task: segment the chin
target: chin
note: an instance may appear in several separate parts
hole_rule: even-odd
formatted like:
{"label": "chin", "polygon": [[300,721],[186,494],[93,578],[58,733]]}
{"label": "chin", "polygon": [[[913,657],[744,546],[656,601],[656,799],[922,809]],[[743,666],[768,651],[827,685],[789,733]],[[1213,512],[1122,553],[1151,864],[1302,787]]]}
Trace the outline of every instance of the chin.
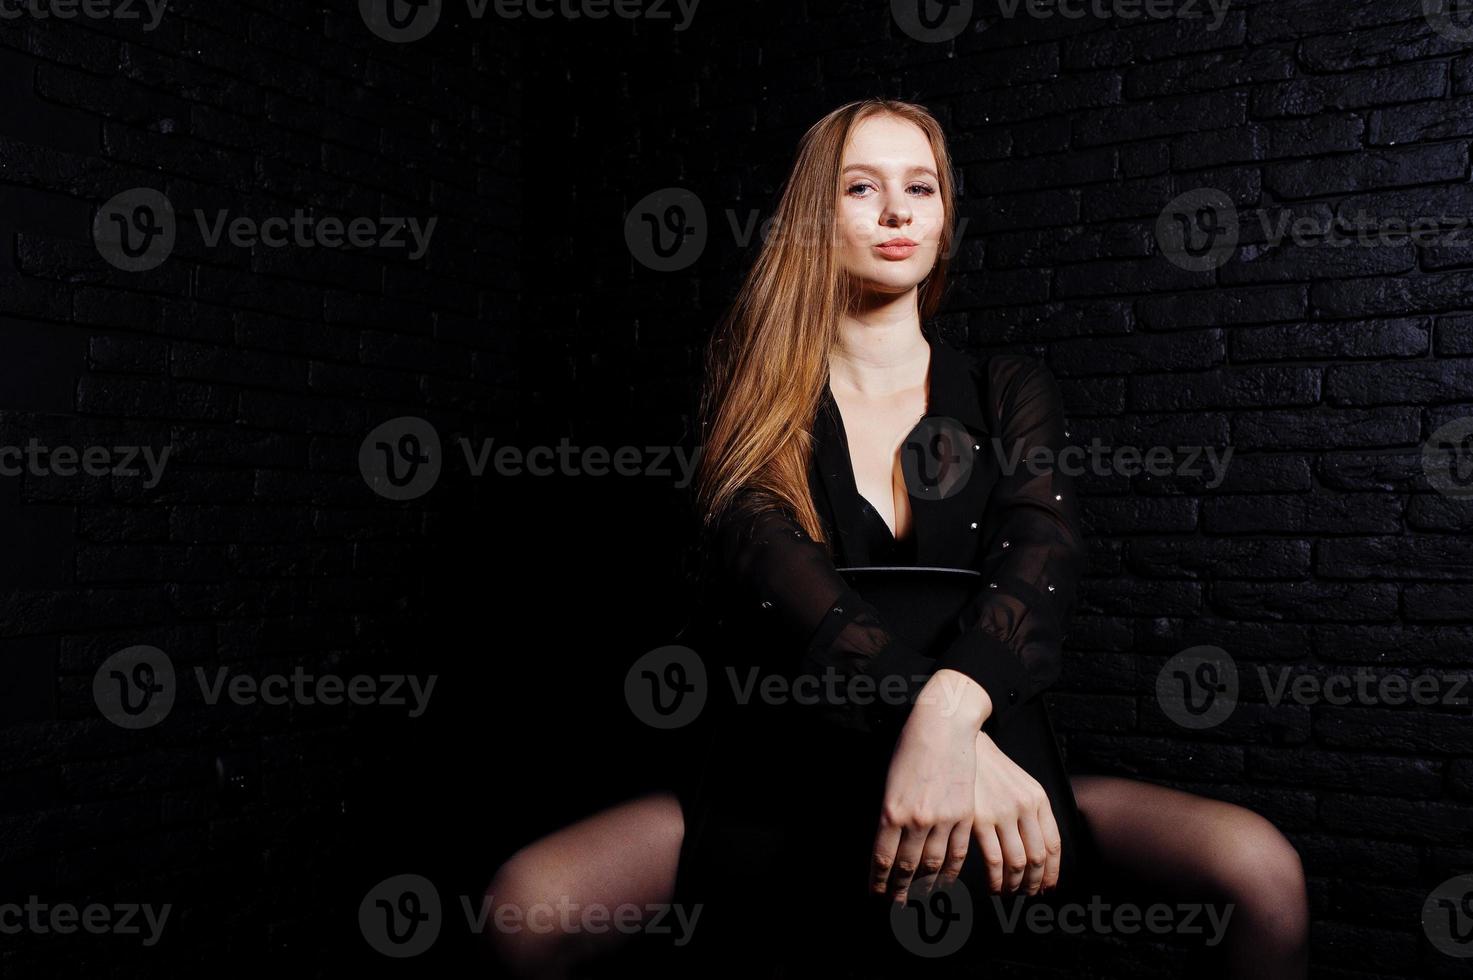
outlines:
{"label": "chin", "polygon": [[878,292],[898,294],[903,293],[917,286],[924,278],[924,274],[919,275],[911,274],[900,275],[893,274],[889,275],[875,275],[866,277],[865,284],[866,288]]}

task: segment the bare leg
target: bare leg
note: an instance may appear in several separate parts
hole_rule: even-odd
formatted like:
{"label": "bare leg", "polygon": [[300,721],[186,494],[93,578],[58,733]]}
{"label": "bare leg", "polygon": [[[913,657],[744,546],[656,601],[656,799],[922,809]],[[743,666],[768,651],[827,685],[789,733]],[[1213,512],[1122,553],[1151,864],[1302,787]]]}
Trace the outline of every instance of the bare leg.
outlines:
{"label": "bare leg", "polygon": [[[683,814],[677,798],[669,792],[660,792],[638,797],[599,812],[526,845],[510,857],[495,874],[486,891],[491,911],[484,931],[499,961],[517,977],[566,978],[576,964],[615,949],[629,936],[612,925],[624,920],[617,910],[628,902],[643,912],[648,905],[667,903],[672,899],[684,830]],[[576,925],[582,909],[600,909],[604,932],[561,929],[562,916],[554,910],[572,905],[571,921]],[[498,926],[496,912],[502,906],[514,906],[524,924],[519,928]],[[527,914],[543,904],[526,925]]]}
{"label": "bare leg", "polygon": [[1114,869],[1168,892],[1175,898],[1234,903],[1220,952],[1226,977],[1274,980],[1306,976],[1308,952],[1308,914],[1306,886],[1299,855],[1287,839],[1264,817],[1244,807],[1122,777],[1075,776],[1071,780],[1079,807],[1099,847],[1105,872]]}

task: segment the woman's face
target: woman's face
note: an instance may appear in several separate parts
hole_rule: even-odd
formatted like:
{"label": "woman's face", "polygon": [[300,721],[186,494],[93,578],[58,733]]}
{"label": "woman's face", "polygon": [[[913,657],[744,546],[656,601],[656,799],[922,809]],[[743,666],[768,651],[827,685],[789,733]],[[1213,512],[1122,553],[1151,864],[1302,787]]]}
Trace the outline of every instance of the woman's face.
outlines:
{"label": "woman's face", "polygon": [[894,116],[883,115],[866,118],[852,132],[842,157],[836,231],[842,268],[857,279],[865,291],[888,294],[904,293],[925,279],[937,262],[945,219],[936,162],[926,135],[917,125]]}

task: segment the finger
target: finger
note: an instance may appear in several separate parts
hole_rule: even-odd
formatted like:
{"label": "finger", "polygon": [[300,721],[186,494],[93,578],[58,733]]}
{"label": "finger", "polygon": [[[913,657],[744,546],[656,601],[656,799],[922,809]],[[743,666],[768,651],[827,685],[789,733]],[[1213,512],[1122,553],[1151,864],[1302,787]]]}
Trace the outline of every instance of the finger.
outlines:
{"label": "finger", "polygon": [[886,892],[891,875],[897,850],[901,840],[903,828],[882,819],[876,833],[870,866],[870,891],[875,894],[882,894]]}
{"label": "finger", "polygon": [[938,879],[938,887],[948,888],[958,879],[968,853],[973,827],[972,821],[968,820],[955,824],[948,839],[947,855]]}
{"label": "finger", "polygon": [[1042,831],[1038,819],[1037,810],[1021,814],[1018,823],[1019,832],[1023,843],[1027,865],[1022,884],[1025,893],[1030,896],[1038,894],[1046,866],[1047,852]]}
{"label": "finger", "polygon": [[1001,894],[1004,877],[1004,868],[1002,851],[995,824],[988,822],[977,822],[973,828],[973,837],[982,853],[987,868],[990,894]]}
{"label": "finger", "polygon": [[894,903],[904,904],[916,870],[919,865],[924,846],[929,834],[928,829],[919,829],[905,828],[895,855],[895,861],[890,873],[889,887]]}
{"label": "finger", "polygon": [[1051,804],[1046,798],[1039,810],[1039,820],[1048,853],[1042,884],[1044,890],[1053,890],[1058,884],[1061,870],[1062,848],[1062,839]]}
{"label": "finger", "polygon": [[951,832],[949,828],[937,826],[931,829],[924,843],[920,860],[913,882],[912,893],[919,897],[924,897],[937,887],[940,871],[947,861]]}
{"label": "finger", "polygon": [[1004,822],[998,827],[998,837],[1002,848],[1004,867],[1004,888],[1006,892],[1012,893],[1017,891],[1023,879],[1027,866],[1026,852],[1019,831],[1016,819]]}

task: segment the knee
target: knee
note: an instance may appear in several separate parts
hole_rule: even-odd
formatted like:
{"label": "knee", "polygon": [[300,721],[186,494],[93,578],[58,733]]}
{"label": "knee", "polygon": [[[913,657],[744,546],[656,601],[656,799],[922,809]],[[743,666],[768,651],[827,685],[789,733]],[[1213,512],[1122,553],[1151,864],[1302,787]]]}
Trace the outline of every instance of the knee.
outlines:
{"label": "knee", "polygon": [[1227,822],[1214,844],[1214,875],[1220,890],[1234,906],[1234,914],[1252,919],[1255,934],[1284,947],[1295,948],[1307,943],[1309,916],[1306,877],[1298,850],[1272,823],[1257,813],[1240,808],[1236,818]]}
{"label": "knee", "polygon": [[533,851],[525,848],[511,856],[499,867],[485,889],[484,898],[485,919],[481,931],[493,955],[503,968],[518,977],[539,977],[552,975],[564,951],[564,936],[555,930],[539,927],[539,910],[552,907],[552,896],[556,889],[550,869],[543,867]]}

